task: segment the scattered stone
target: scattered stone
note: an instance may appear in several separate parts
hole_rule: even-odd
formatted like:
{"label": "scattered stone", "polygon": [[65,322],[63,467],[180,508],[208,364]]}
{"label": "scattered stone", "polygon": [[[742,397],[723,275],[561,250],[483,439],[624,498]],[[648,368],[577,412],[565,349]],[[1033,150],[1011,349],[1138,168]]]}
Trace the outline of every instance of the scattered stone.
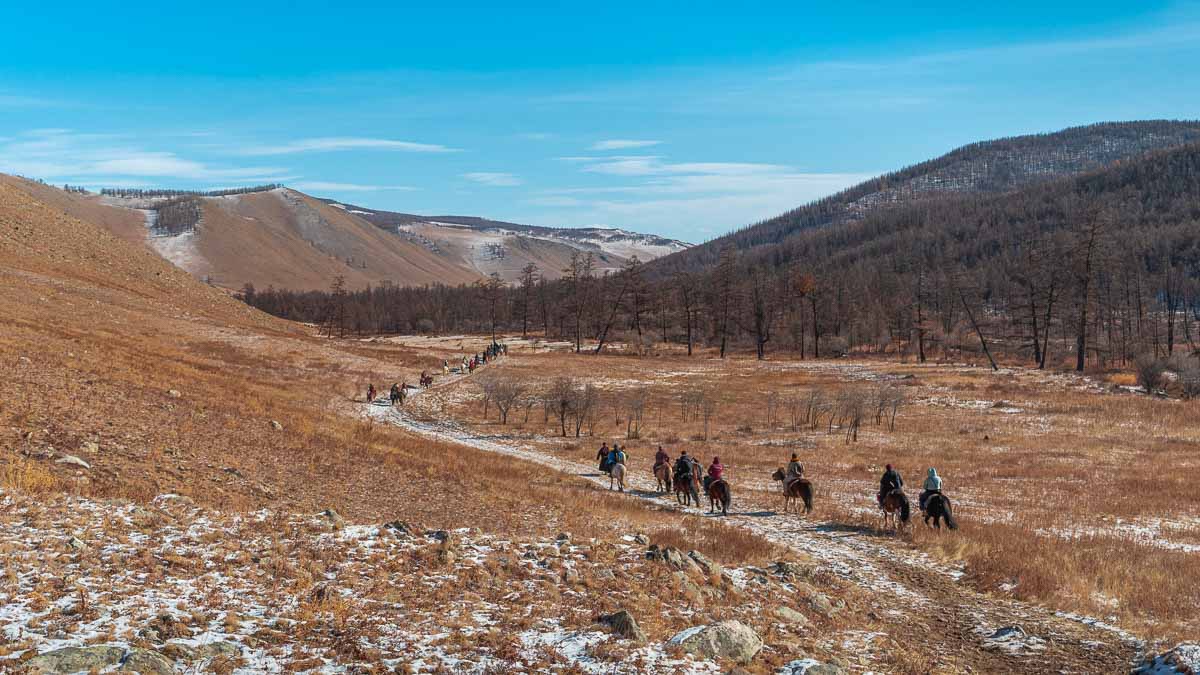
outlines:
{"label": "scattered stone", "polygon": [[603,568],[604,569],[597,570],[594,575],[598,579],[600,579],[608,581],[612,581],[616,578],[615,574],[611,569]]}
{"label": "scattered stone", "polygon": [[89,548],[87,544],[83,541],[77,537],[72,537],[68,542],[68,546],[72,549],[76,551],[81,551],[85,550]]}
{"label": "scattered stone", "polygon": [[1171,673],[1200,673],[1200,644],[1194,643],[1181,643],[1169,651],[1150,659],[1132,671],[1133,675],[1165,675]]}
{"label": "scattered stone", "polygon": [[778,561],[771,568],[772,572],[785,579],[804,579],[811,577],[811,570],[806,566],[796,563],[784,561]]}
{"label": "scattered stone", "polygon": [[807,617],[802,613],[786,606],[778,606],[773,612],[776,617],[784,623],[800,627],[806,626],[809,622]]}
{"label": "scattered stone", "polygon": [[161,653],[167,658],[177,661],[191,661],[196,658],[194,650],[189,646],[179,643],[171,642],[163,646]]}
{"label": "scattered stone", "polygon": [[1039,637],[1028,634],[1022,627],[1013,625],[1000,628],[984,638],[983,642],[986,649],[1002,651],[1006,653],[1016,655],[1044,651],[1046,647],[1046,641]]}
{"label": "scattered stone", "polygon": [[839,665],[831,663],[823,663],[810,658],[806,658],[787,663],[776,672],[782,675],[844,675],[850,671]]}
{"label": "scattered stone", "polygon": [[669,640],[669,644],[681,646],[686,653],[708,659],[725,658],[740,664],[748,664],[762,648],[763,642],[753,629],[736,620],[730,620],[708,625],[690,628],[676,635]]}
{"label": "scattered stone", "polygon": [[47,652],[33,658],[26,663],[26,672],[69,673],[99,671],[120,663],[125,651],[123,647],[109,646],[93,646],[89,647],[68,647]]}
{"label": "scattered stone", "polygon": [[67,464],[81,467],[82,468],[90,470],[91,468],[90,464],[84,460],[74,455],[64,455],[55,461],[59,464]]}
{"label": "scattered stone", "polygon": [[688,552],[688,556],[699,568],[706,576],[713,577],[721,577],[724,571],[722,566],[708,558],[698,551],[693,550]]}
{"label": "scattered stone", "polygon": [[270,427],[275,431],[283,431],[283,427],[281,423],[275,420],[270,420]]}
{"label": "scattered stone", "polygon": [[645,642],[646,636],[641,630],[633,616],[626,610],[619,610],[618,612],[607,615],[603,615],[599,618],[599,622],[610,627],[615,634],[623,638],[637,642]]}
{"label": "scattered stone", "polygon": [[648,536],[644,534],[639,533],[634,536],[634,542],[640,545],[647,546],[650,544],[650,540]]}
{"label": "scattered stone", "polygon": [[241,654],[241,646],[235,643],[226,641],[217,641],[197,646],[193,654],[195,659],[231,659],[240,658]]}
{"label": "scattered stone", "polygon": [[158,652],[142,649],[132,649],[125,658],[119,670],[134,672],[144,675],[172,675],[175,671],[173,662]]}
{"label": "scattered stone", "polygon": [[800,582],[795,585],[797,595],[799,595],[810,609],[821,616],[826,618],[830,618],[836,613],[836,609],[827,596],[805,582]]}
{"label": "scattered stone", "polygon": [[330,508],[323,511],[319,514],[333,529],[338,530],[342,529],[345,525],[345,521],[334,509]]}
{"label": "scattered stone", "polygon": [[101,450],[99,444],[93,441],[86,441],[80,445],[80,450],[83,452],[93,454],[97,453]]}
{"label": "scattered stone", "polygon": [[445,530],[438,530],[428,534],[434,539],[445,546],[449,546],[452,538],[451,533]]}
{"label": "scattered stone", "polygon": [[571,537],[570,533],[563,532],[558,534],[556,538],[556,542],[563,543],[571,543]]}
{"label": "scattered stone", "polygon": [[391,531],[396,537],[406,537],[412,535],[413,529],[406,521],[396,520],[383,525],[385,529]]}
{"label": "scattered stone", "polygon": [[172,397],[177,399],[182,397],[182,394],[179,390],[171,389],[167,391],[168,396]]}

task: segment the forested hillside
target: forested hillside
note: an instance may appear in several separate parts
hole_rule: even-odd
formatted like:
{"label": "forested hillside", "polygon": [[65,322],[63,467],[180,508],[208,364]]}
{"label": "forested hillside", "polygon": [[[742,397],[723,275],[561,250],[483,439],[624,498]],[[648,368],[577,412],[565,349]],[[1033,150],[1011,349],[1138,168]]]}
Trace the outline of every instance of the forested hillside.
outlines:
{"label": "forested hillside", "polygon": [[717,264],[722,248],[733,247],[739,251],[752,251],[767,265],[782,265],[797,259],[798,252],[787,246],[791,237],[811,228],[860,221],[876,210],[950,195],[1000,193],[1046,181],[1100,169],[1118,161],[1136,158],[1150,151],[1172,148],[1200,140],[1200,122],[1142,121],[1098,124],[1072,128],[1053,133],[1006,138],[967,145],[942,156],[859,184],[849,189],[657,261],[650,269],[660,272],[701,269]]}
{"label": "forested hillside", "polygon": [[1040,363],[1123,363],[1145,352],[1164,354],[1193,349],[1200,310],[1200,145],[1188,145],[1076,177],[1055,180],[997,194],[971,192],[874,210],[831,227],[801,229],[763,252],[724,246],[714,266],[650,277],[642,266],[630,265],[617,274],[598,275],[581,255],[558,282],[527,278],[513,289],[496,283],[454,288],[378,289],[352,294],[258,293],[247,299],[258,307],[288,318],[326,322],[332,330],[373,332],[488,330],[493,326],[542,331],[578,342],[626,339],[643,344],[664,341],[710,346],[723,352],[738,345],[755,349],[763,357],[774,349],[822,355],[850,350],[901,351],[923,359],[930,353],[967,349]]}

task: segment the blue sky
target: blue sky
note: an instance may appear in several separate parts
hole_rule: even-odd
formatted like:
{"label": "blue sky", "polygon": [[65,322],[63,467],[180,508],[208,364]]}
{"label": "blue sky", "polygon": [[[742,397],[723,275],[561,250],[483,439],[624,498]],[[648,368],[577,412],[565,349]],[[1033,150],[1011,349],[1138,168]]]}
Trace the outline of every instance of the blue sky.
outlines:
{"label": "blue sky", "polygon": [[223,187],[273,181],[361,205],[415,213],[473,215],[553,226],[611,225],[699,242],[807,202],[873,175],[935,156],[967,142],[1109,120],[1200,117],[1200,4],[1105,2],[927,3],[917,10],[894,3],[749,3],[737,12],[730,3],[576,3],[574,8],[550,4],[455,3],[453,8],[379,3],[200,4],[66,3],[9,3],[0,30],[0,171],[89,186]]}

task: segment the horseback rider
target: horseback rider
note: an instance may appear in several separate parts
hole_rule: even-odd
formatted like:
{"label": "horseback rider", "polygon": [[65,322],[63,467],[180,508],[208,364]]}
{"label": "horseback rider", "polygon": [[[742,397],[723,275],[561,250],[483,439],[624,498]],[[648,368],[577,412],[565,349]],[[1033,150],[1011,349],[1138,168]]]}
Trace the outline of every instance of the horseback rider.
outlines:
{"label": "horseback rider", "polygon": [[706,491],[712,483],[717,481],[722,480],[724,468],[720,461],[719,457],[714,456],[713,460],[709,467],[708,466],[707,474],[704,478],[704,487]]}
{"label": "horseback rider", "polygon": [[373,383],[369,383],[367,391],[367,395],[366,399],[368,403],[372,403],[376,396],[376,391]]}
{"label": "horseback rider", "polygon": [[923,491],[919,497],[919,507],[921,511],[925,511],[927,501],[932,495],[941,493],[942,481],[935,468],[930,467],[923,485]]}
{"label": "horseback rider", "polygon": [[654,466],[655,469],[660,466],[670,462],[669,454],[660,445],[655,455]]}
{"label": "horseback rider", "polygon": [[618,464],[624,466],[627,461],[627,455],[622,447],[614,443],[612,455],[613,455],[613,465]]}
{"label": "horseback rider", "polygon": [[688,455],[687,450],[682,450],[680,456],[676,461],[673,470],[673,474],[677,479],[681,478],[688,482],[691,480],[693,468],[693,461]]}
{"label": "horseback rider", "polygon": [[596,458],[599,463],[599,469],[602,473],[607,471],[608,458],[610,453],[606,440],[599,449],[597,453]]}
{"label": "horseback rider", "polygon": [[799,461],[797,453],[793,453],[786,469],[785,482],[790,483],[795,480],[802,478],[804,473],[804,469],[802,463]]}
{"label": "horseback rider", "polygon": [[895,490],[903,488],[903,481],[899,473],[895,470],[891,464],[887,464],[886,469],[880,480],[880,489],[877,500],[882,508],[884,496]]}

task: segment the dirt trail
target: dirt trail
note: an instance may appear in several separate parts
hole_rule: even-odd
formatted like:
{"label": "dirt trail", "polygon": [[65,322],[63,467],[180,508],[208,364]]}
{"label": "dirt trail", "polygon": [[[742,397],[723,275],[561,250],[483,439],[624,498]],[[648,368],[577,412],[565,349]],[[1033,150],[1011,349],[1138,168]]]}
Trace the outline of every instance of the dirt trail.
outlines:
{"label": "dirt trail", "polygon": [[[779,500],[764,500],[761,490],[771,489],[770,481],[734,487],[734,508],[724,520],[814,559],[834,573],[871,593],[870,617],[879,627],[876,634],[854,634],[866,652],[887,648],[887,637],[902,644],[925,644],[939,655],[939,663],[960,670],[1043,672],[1125,672],[1143,656],[1144,644],[1134,636],[1094,619],[1057,613],[1037,606],[980,593],[960,581],[963,572],[938,563],[900,541],[863,528],[774,512]],[[419,435],[457,443],[479,450],[508,455],[570,474],[606,488],[609,480],[592,465],[562,458],[509,436],[480,434],[438,415],[437,397],[470,377],[458,375],[443,379],[434,388],[412,393],[404,409],[375,404],[367,407],[366,415]],[[679,506],[672,497],[656,493],[653,476],[633,474],[627,477],[627,496],[658,506],[707,517],[706,510]],[[835,635],[834,639],[849,640],[851,635]]]}

